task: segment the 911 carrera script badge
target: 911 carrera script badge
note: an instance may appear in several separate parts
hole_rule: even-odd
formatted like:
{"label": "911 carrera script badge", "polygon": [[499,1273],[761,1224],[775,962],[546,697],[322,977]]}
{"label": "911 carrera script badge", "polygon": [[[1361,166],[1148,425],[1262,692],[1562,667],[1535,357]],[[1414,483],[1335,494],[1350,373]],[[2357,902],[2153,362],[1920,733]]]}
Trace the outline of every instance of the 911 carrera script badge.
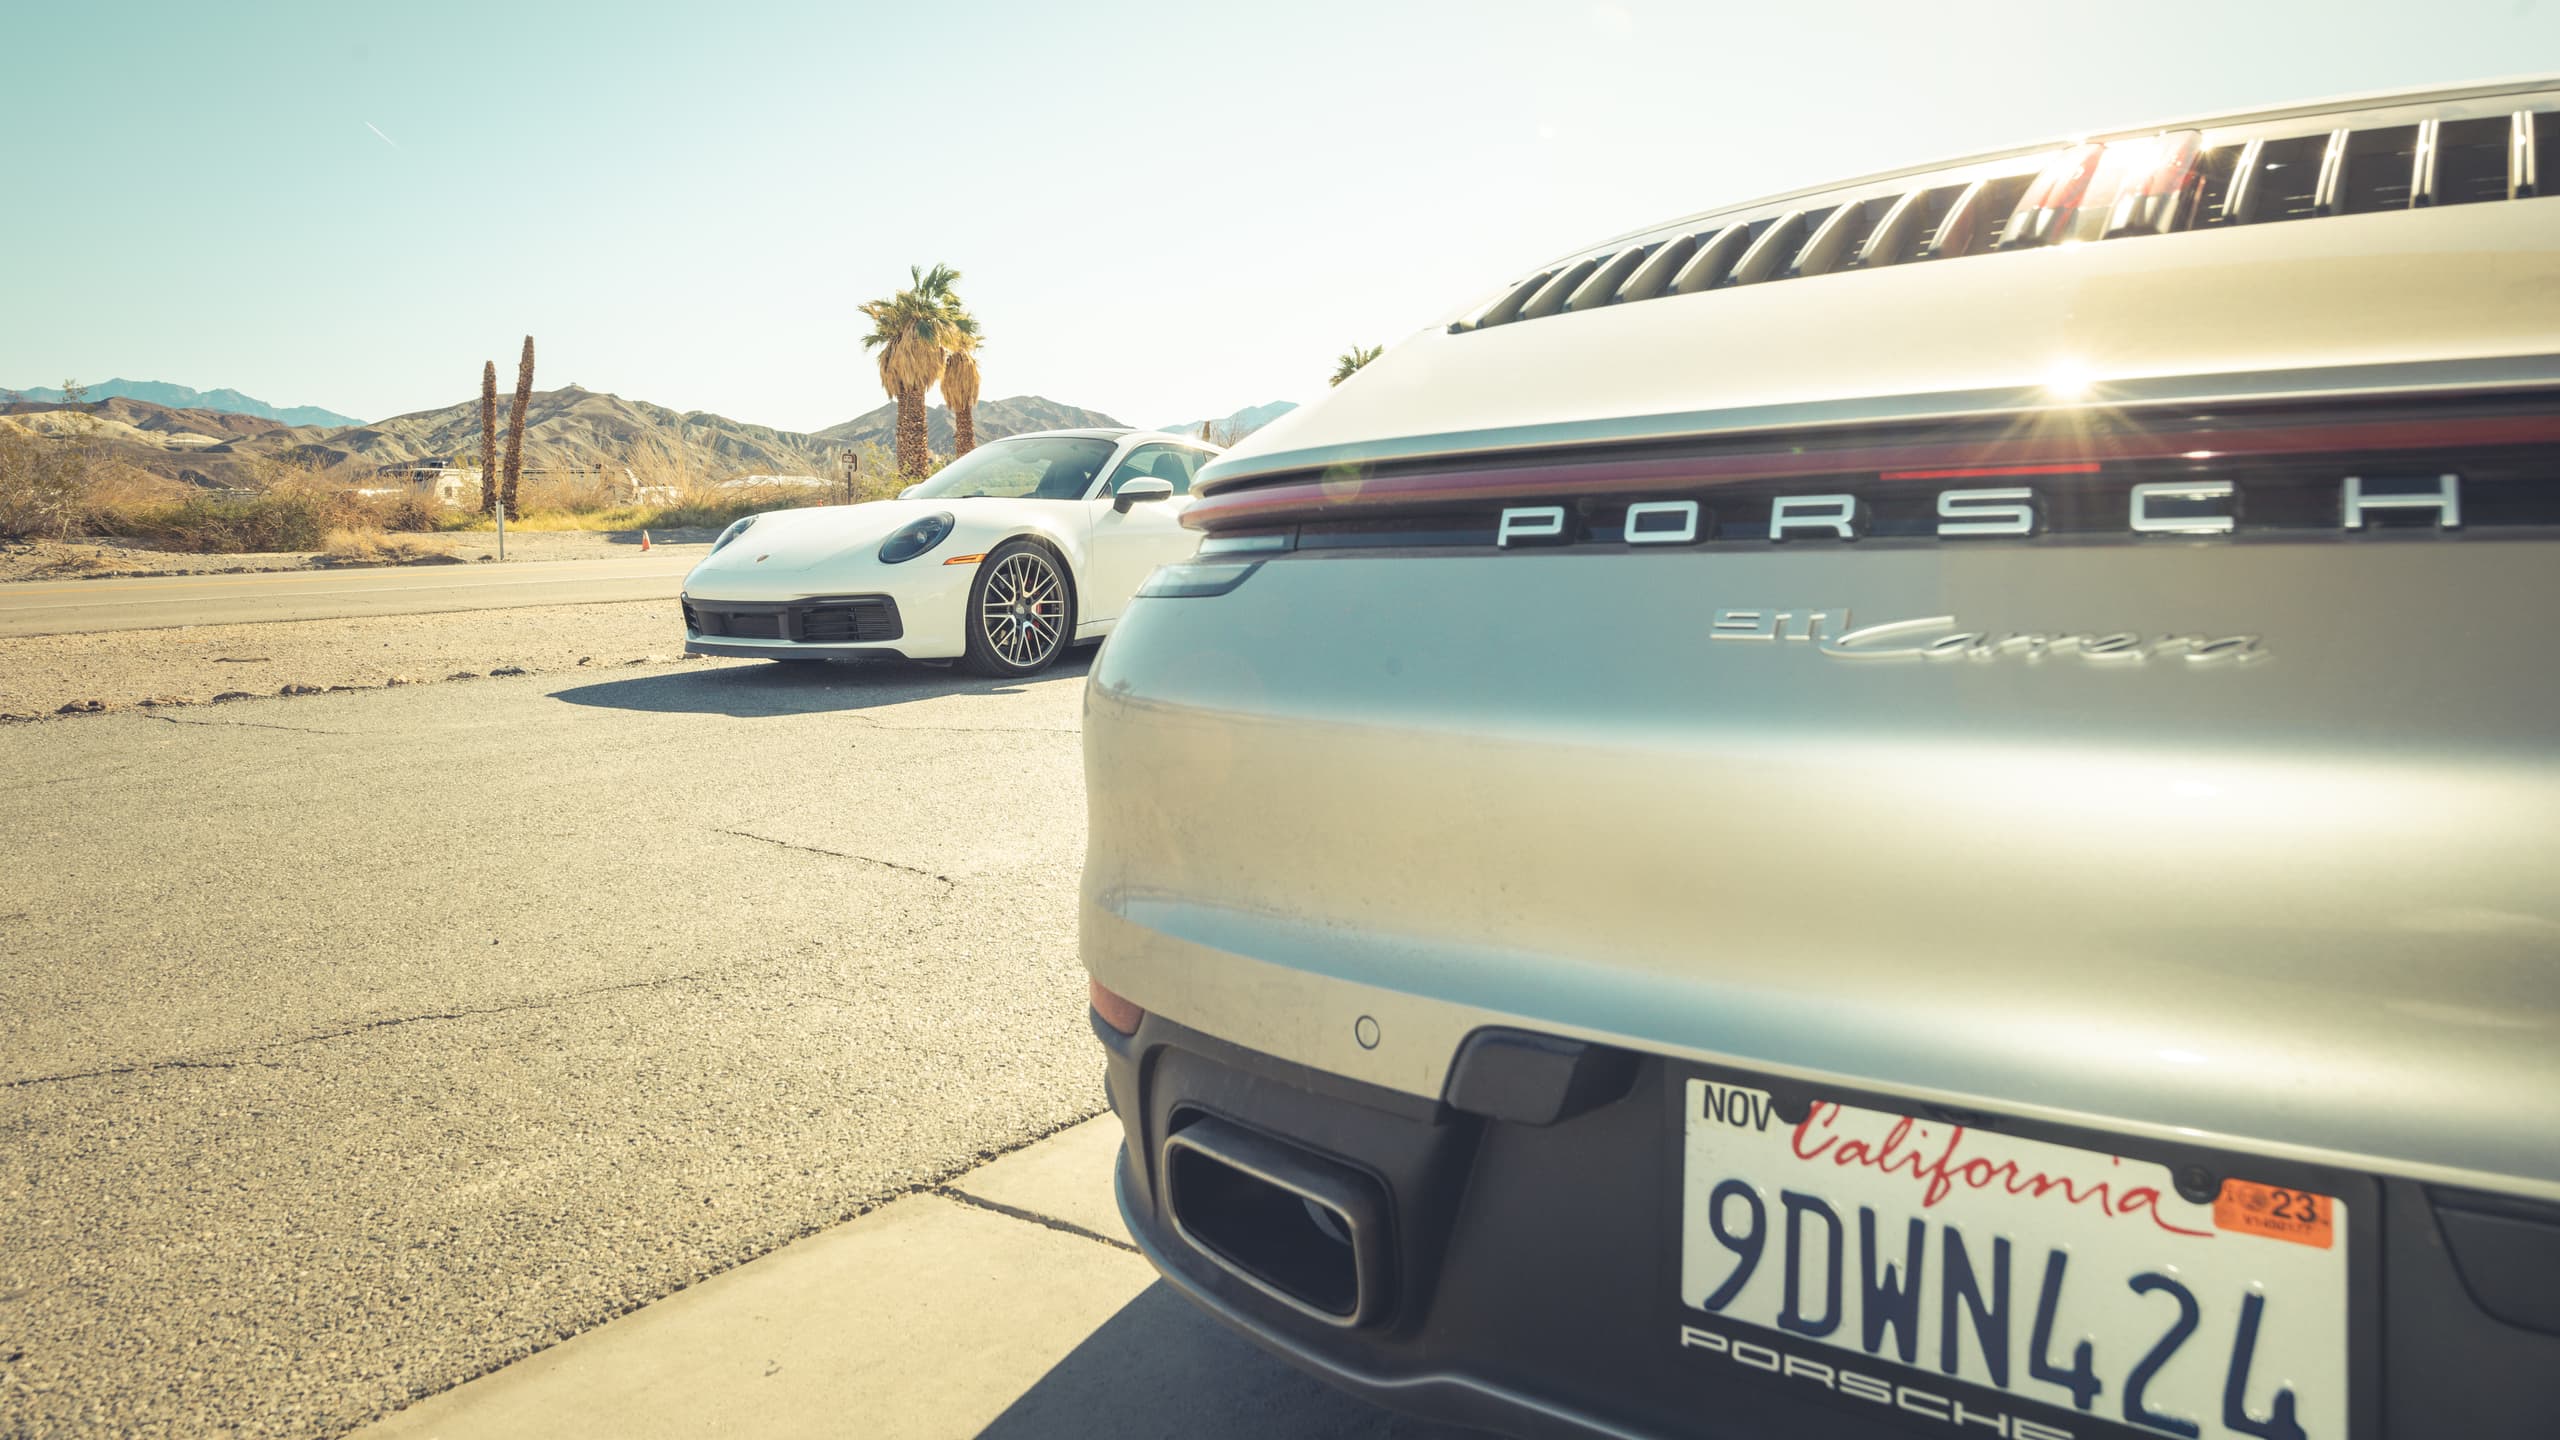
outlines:
{"label": "911 carrera script badge", "polygon": [[2189,665],[2239,665],[2265,658],[2259,635],[2146,634],[2130,631],[2008,631],[1968,627],[1949,614],[1861,625],[1853,621],[1847,608],[1721,609],[1714,612],[1708,636],[1712,641],[1804,643],[1833,658],[1860,661],[1993,661],[2012,659],[2033,663],[2065,657],[2096,665],[2139,665],[2157,661],[2174,661]]}

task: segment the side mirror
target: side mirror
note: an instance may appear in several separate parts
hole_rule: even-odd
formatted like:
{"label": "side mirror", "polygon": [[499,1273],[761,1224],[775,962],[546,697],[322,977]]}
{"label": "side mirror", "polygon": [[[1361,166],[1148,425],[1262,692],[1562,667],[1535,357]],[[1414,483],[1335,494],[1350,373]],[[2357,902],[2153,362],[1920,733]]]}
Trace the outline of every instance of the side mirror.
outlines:
{"label": "side mirror", "polygon": [[1153,477],[1136,477],[1123,482],[1114,494],[1113,503],[1115,511],[1125,513],[1136,503],[1171,500],[1174,492],[1169,481]]}

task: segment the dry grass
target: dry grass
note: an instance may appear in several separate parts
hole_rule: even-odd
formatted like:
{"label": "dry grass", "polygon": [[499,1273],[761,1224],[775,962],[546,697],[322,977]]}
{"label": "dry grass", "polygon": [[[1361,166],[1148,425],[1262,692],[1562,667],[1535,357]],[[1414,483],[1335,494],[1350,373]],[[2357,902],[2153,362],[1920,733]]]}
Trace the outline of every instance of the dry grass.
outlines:
{"label": "dry grass", "polygon": [[321,558],[328,563],[342,565],[396,565],[449,561],[455,558],[450,543],[411,535],[394,535],[380,530],[358,529],[333,530],[326,536],[320,551]]}
{"label": "dry grass", "polygon": [[[826,490],[794,486],[717,487],[705,485],[680,491],[669,497],[637,503],[612,501],[591,507],[548,506],[530,497],[533,487],[528,486],[522,517],[507,522],[513,531],[609,531],[720,528],[747,514],[830,503],[833,498]],[[483,532],[496,529],[492,516],[463,516],[445,528]]]}
{"label": "dry grass", "polygon": [[[788,485],[738,485],[736,471],[707,472],[673,447],[648,442],[625,458],[624,463],[590,475],[550,475],[523,481],[520,518],[509,520],[509,529],[541,531],[614,531],[722,528],[747,514],[840,502],[840,490]],[[871,500],[892,497],[903,487],[886,452],[876,445],[863,457],[856,499]],[[493,530],[493,516],[448,514],[443,529]]]}
{"label": "dry grass", "polygon": [[145,541],[170,550],[198,553],[240,553],[321,550],[335,531],[431,533],[444,525],[446,511],[429,498],[412,493],[366,497],[309,466],[261,456],[250,465],[251,488],[244,492],[210,493],[154,477],[93,481],[89,492],[85,527],[92,533]]}
{"label": "dry grass", "polygon": [[627,498],[628,483],[618,483],[600,472],[580,475],[549,475],[533,477],[520,482],[519,512],[551,512],[565,514],[597,513],[612,508]]}
{"label": "dry grass", "polygon": [[314,550],[323,542],[336,520],[316,497],[293,495],[225,496],[197,495],[169,505],[141,508],[93,518],[92,529],[174,550],[202,553],[241,553]]}

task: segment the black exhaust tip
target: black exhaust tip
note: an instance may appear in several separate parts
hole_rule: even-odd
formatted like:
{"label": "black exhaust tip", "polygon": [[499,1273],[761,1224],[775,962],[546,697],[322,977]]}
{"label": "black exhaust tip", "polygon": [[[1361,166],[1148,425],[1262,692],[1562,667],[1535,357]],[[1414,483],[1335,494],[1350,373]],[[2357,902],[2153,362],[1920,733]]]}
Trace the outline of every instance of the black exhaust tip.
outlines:
{"label": "black exhaust tip", "polygon": [[1346,1327],[1370,1323],[1386,1309],[1386,1235],[1384,1191],[1374,1179],[1344,1164],[1218,1119],[1201,1116],[1169,1136],[1163,1150],[1166,1204],[1178,1234],[1221,1267],[1267,1295],[1323,1322]]}

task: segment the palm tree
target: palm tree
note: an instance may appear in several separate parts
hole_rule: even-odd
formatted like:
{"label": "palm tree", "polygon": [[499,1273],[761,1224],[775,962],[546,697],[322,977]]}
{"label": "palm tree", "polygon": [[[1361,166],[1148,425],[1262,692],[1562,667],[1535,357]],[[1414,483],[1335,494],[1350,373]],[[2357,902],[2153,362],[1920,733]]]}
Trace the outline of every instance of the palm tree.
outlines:
{"label": "palm tree", "polygon": [[1338,386],[1382,353],[1382,346],[1355,346],[1337,358],[1337,367],[1329,382],[1333,386]]}
{"label": "palm tree", "polygon": [[941,390],[952,417],[955,433],[954,457],[966,455],[975,448],[974,407],[980,392],[981,375],[973,354],[982,341],[975,320],[963,311],[955,311],[951,332],[945,336],[946,362],[940,382]]}
{"label": "palm tree", "polygon": [[481,513],[494,515],[498,505],[498,472],[496,462],[496,373],[493,361],[485,361],[481,401],[481,468],[482,480]]}
{"label": "palm tree", "polygon": [[525,338],[520,362],[519,377],[508,427],[505,455],[505,472],[499,498],[508,519],[521,519],[518,492],[521,470],[523,437],[532,390],[535,359],[534,339],[528,334]]}
{"label": "palm tree", "polygon": [[911,265],[911,286],[885,298],[863,303],[860,308],[874,328],[862,341],[866,349],[878,349],[879,382],[897,404],[896,444],[901,475],[920,478],[930,466],[925,407],[925,392],[944,377],[947,350],[957,336],[975,336],[975,327],[951,289],[960,276],[946,265],[938,264],[929,272]]}

